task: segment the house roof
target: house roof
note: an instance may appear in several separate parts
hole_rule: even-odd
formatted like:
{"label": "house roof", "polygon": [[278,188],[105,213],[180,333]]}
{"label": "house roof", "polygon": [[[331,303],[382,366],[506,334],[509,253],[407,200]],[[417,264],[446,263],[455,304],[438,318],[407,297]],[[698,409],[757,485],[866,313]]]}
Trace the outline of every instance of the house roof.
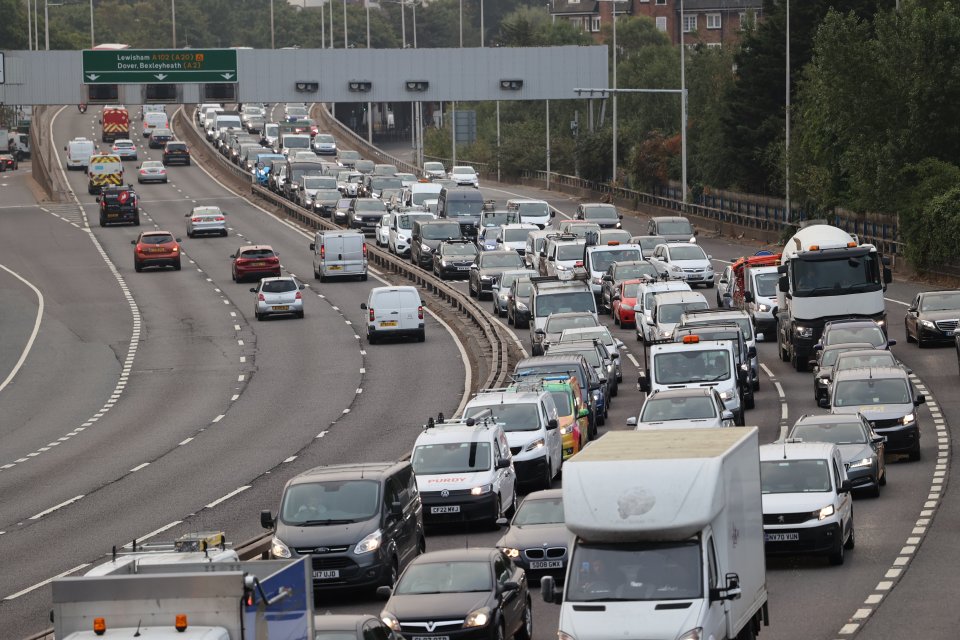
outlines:
{"label": "house roof", "polygon": [[[709,10],[732,11],[743,11],[748,9],[761,10],[762,6],[762,0],[684,0],[684,11],[705,11]],[[679,13],[679,3],[676,3],[675,8]]]}

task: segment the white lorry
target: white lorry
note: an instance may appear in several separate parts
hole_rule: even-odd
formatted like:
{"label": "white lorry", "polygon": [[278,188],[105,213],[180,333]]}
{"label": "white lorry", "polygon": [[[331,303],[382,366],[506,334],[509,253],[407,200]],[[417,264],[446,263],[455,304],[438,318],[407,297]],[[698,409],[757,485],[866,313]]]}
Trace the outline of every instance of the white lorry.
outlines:
{"label": "white lorry", "polygon": [[779,355],[784,362],[791,362],[799,372],[806,369],[827,321],[852,317],[877,320],[884,327],[886,319],[884,296],[886,285],[892,281],[892,274],[874,245],[861,244],[851,235],[839,228],[823,224],[812,224],[801,228],[784,246],[779,273],[777,304],[777,334]]}
{"label": "white lorry", "polygon": [[94,640],[100,637],[151,640],[266,640],[272,638],[314,638],[311,558],[306,556],[296,559],[206,563],[142,564],[128,563],[107,575],[57,578],[52,582],[54,635],[60,640]]}
{"label": "white lorry", "polygon": [[617,640],[636,637],[652,640],[753,639],[768,622],[758,437],[757,428],[732,428],[720,429],[683,429],[610,432],[564,463],[563,503],[566,525],[574,535],[563,589],[559,589],[551,576],[544,577],[540,586],[545,601],[561,604],[558,636],[563,640]]}

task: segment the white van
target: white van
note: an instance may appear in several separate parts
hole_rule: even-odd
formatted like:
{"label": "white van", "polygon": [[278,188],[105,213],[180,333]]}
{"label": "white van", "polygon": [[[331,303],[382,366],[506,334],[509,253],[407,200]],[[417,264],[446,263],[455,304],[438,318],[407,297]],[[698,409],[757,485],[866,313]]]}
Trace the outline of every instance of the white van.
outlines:
{"label": "white van", "polygon": [[516,477],[510,448],[504,431],[500,425],[492,421],[475,420],[436,422],[431,420],[414,443],[411,460],[423,506],[424,523],[464,523],[472,521],[484,521],[493,525],[504,515],[512,510],[516,503]]}
{"label": "white van", "polygon": [[520,223],[534,224],[541,230],[545,229],[550,223],[551,218],[555,217],[555,212],[551,209],[549,204],[544,200],[518,198],[507,200],[507,211],[518,211]]}
{"label": "white van", "polygon": [[143,137],[150,137],[154,129],[162,128],[164,129],[169,128],[169,119],[165,111],[146,112],[143,117]]}
{"label": "white van", "polygon": [[324,281],[329,277],[354,276],[364,281],[367,279],[367,250],[365,238],[362,233],[351,231],[317,231],[314,242],[310,243],[310,248],[313,253],[313,266],[315,278]]}
{"label": "white van", "polygon": [[419,343],[425,341],[424,308],[418,289],[413,286],[387,286],[373,288],[370,292],[367,303],[362,303],[360,308],[368,312],[367,329],[367,339],[370,344],[375,344],[381,337],[394,336],[402,337],[409,336],[415,337]]}
{"label": "white van", "polygon": [[280,136],[280,152],[284,155],[288,155],[293,150],[311,150],[311,139],[309,134],[284,134]]}
{"label": "white van", "polygon": [[552,233],[556,233],[553,230],[545,229],[531,232],[527,237],[524,256],[524,260],[528,268],[541,273],[540,266],[540,262],[545,246],[547,236]]}
{"label": "white van", "polygon": [[68,142],[65,148],[67,153],[66,162],[67,169],[87,169],[90,157],[95,153],[95,146],[92,140],[79,137]]}

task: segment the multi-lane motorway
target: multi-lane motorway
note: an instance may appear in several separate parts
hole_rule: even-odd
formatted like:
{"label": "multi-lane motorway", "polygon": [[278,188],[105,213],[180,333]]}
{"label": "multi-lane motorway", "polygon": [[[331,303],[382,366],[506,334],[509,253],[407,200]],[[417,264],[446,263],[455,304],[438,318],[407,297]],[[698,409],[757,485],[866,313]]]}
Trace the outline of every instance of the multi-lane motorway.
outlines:
{"label": "multi-lane motorway", "polygon": [[[37,205],[22,171],[2,177],[0,287],[5,303],[0,308],[0,553],[0,611],[5,637],[18,638],[48,626],[49,578],[94,562],[114,546],[156,532],[157,540],[204,528],[224,529],[237,542],[259,533],[258,511],[275,508],[284,481],[296,473],[325,462],[395,459],[408,451],[424,418],[439,411],[451,414],[463,399],[467,375],[462,347],[441,323],[429,316],[426,343],[366,344],[359,305],[376,281],[320,284],[312,278],[308,234],[254,206],[213,179],[201,166],[169,168],[170,184],[140,186],[144,228],[170,229],[184,240],[184,270],[134,273],[130,243],[136,227],[98,228],[82,172],[66,174],[80,204]],[[894,352],[914,370],[936,404],[922,411],[923,458],[919,463],[892,462],[881,498],[855,500],[857,545],[842,567],[829,567],[821,558],[768,561],[771,625],[762,638],[836,638],[858,631],[857,620],[877,612],[861,631],[866,638],[898,638],[930,629],[929,638],[953,637],[956,620],[942,599],[956,585],[952,535],[959,516],[936,488],[949,483],[949,467],[937,468],[938,455],[950,443],[938,441],[932,411],[942,410],[946,424],[960,420],[960,400],[955,392],[956,360],[953,349],[919,349],[904,342],[901,314],[920,285],[897,281],[887,290],[890,336],[900,341]],[[246,241],[273,245],[286,271],[308,281],[304,320],[254,321],[250,285],[231,282],[229,254]],[[746,415],[768,442],[803,413],[816,412],[810,377],[779,361],[773,343],[759,345],[763,371],[756,409]],[[644,354],[630,331],[614,328],[631,354],[624,360],[624,381],[604,430],[622,428],[643,400],[631,385]],[[217,204],[228,212],[228,238],[186,239],[183,215],[197,204]],[[79,134],[97,140],[96,115],[65,109],[52,122],[54,149]],[[574,212],[574,200],[532,188],[482,185],[486,198],[543,197],[563,216]],[[428,549],[494,544],[499,533],[445,531],[428,536]],[[323,600],[319,611],[379,613],[379,601],[342,595]],[[703,235],[701,242],[719,265],[757,248]],[[535,601],[535,636],[540,639],[555,638],[558,607]],[[624,227],[639,235],[643,221],[627,216]],[[157,159],[161,153],[143,145],[139,157]],[[529,347],[526,330],[517,335]]]}

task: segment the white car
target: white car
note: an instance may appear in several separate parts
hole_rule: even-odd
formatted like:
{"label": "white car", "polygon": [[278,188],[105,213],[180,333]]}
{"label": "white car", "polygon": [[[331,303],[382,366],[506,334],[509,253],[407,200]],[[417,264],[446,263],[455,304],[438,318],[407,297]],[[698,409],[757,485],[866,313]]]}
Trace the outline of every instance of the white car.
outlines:
{"label": "white car", "polygon": [[501,227],[502,231],[498,239],[499,248],[504,249],[512,249],[518,252],[521,256],[525,255],[527,240],[530,232],[540,229],[534,224],[506,224]]}
{"label": "white car", "polygon": [[428,180],[443,179],[447,177],[447,172],[442,162],[425,162],[423,165],[423,177]]}
{"label": "white car", "polygon": [[662,272],[666,272],[672,277],[681,278],[692,286],[702,284],[709,288],[715,288],[714,271],[711,260],[712,256],[706,254],[700,246],[695,244],[675,243],[660,244],[655,248],[650,260]]}
{"label": "white car", "polygon": [[313,150],[318,155],[328,155],[337,156],[338,150],[335,138],[329,134],[317,134],[313,140]]}
{"label": "white car", "polygon": [[402,185],[404,189],[408,189],[418,182],[417,177],[411,173],[399,172],[393,176],[401,180]]}
{"label": "white car", "polygon": [[191,238],[203,234],[213,234],[225,237],[228,235],[226,224],[226,215],[218,206],[197,206],[184,216],[187,218],[186,229],[187,236]]}
{"label": "white car", "polygon": [[472,186],[479,189],[479,178],[473,167],[469,166],[454,166],[448,175],[449,179],[454,181],[461,186]]}
{"label": "white car", "polygon": [[376,245],[379,247],[387,246],[389,239],[389,231],[393,223],[394,213],[386,213],[381,219],[376,226],[374,235]]}
{"label": "white car", "polygon": [[407,213],[395,213],[388,231],[388,240],[386,245],[389,251],[399,256],[408,256],[410,251],[413,223],[417,220],[436,219],[433,214],[425,212],[411,212]]}
{"label": "white car", "polygon": [[662,292],[654,297],[651,319],[645,320],[646,328],[646,340],[648,344],[654,340],[672,339],[674,331],[685,312],[693,310],[708,309],[709,305],[702,293],[691,291]]}
{"label": "white car", "polygon": [[629,418],[626,424],[638,430],[674,428],[709,428],[732,427],[735,423],[733,412],[725,408],[723,401],[713,387],[697,388],[669,389],[654,392],[648,395],[638,416]]}
{"label": "white car", "polygon": [[272,315],[293,315],[302,319],[304,316],[302,290],[305,286],[291,276],[262,278],[257,286],[249,290],[256,295],[254,312],[257,320],[262,320]]}
{"label": "white car", "polygon": [[843,564],[846,550],[854,549],[855,537],[850,483],[837,445],[829,443],[793,441],[789,440],[760,446],[761,489],[765,550],[767,555],[821,554],[828,556],[830,564],[837,565]]}

